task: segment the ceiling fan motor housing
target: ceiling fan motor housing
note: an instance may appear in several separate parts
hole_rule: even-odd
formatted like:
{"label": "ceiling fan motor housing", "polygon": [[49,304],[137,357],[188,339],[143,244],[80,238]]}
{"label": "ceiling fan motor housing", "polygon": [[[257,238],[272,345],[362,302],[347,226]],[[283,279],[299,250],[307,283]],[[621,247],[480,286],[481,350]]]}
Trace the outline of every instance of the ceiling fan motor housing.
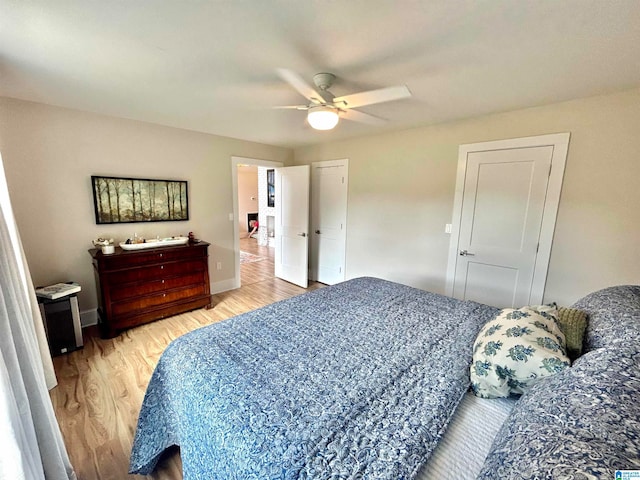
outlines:
{"label": "ceiling fan motor housing", "polygon": [[334,95],[328,90],[332,85],[336,77],[330,73],[319,73],[313,76],[314,82],[318,89],[318,93],[322,100],[322,104],[333,104]]}
{"label": "ceiling fan motor housing", "polygon": [[336,78],[334,74],[328,73],[318,73],[314,75],[313,80],[316,86],[321,90],[325,90],[329,89],[332,85]]}

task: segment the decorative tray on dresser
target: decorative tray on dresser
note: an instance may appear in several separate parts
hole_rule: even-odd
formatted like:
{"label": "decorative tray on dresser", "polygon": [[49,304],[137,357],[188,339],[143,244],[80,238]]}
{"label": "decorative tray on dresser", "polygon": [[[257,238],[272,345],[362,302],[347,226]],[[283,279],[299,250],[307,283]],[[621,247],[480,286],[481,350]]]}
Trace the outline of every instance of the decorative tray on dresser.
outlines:
{"label": "decorative tray on dresser", "polygon": [[118,247],[113,254],[103,254],[100,249],[90,249],[97,284],[99,309],[99,322],[101,334],[104,338],[114,337],[122,330],[156,320],[203,307],[210,307],[211,303],[208,266],[208,249],[209,243],[202,241],[192,244],[135,250],[124,250]]}

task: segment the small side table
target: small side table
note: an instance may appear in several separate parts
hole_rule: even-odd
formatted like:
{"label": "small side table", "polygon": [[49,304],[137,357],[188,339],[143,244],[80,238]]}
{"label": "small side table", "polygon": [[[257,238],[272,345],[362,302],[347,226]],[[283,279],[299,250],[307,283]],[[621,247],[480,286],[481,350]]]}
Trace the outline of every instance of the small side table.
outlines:
{"label": "small side table", "polygon": [[83,348],[83,340],[77,296],[76,294],[71,294],[54,300],[38,297],[38,301],[48,341],[51,354],[55,356],[67,353]]}

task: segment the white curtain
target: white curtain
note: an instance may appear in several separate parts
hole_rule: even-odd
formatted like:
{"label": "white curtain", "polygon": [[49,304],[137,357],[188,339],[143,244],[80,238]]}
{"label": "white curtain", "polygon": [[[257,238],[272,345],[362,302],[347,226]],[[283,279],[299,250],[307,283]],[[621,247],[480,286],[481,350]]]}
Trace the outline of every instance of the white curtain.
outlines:
{"label": "white curtain", "polygon": [[42,321],[11,208],[2,159],[0,155],[0,430],[2,437],[0,455],[0,479],[33,480],[41,479],[54,480],[75,479],[76,475],[72,469],[54,413],[48,391],[56,382]]}

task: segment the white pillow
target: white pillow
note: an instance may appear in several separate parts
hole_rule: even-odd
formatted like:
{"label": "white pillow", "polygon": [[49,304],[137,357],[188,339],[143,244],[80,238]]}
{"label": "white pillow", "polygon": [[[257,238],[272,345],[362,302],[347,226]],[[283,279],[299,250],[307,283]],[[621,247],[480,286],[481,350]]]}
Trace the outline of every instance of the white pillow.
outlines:
{"label": "white pillow", "polygon": [[507,397],[511,394],[522,394],[541,378],[551,375],[562,370],[570,365],[565,346],[565,338],[557,323],[558,313],[556,305],[529,306],[518,309],[503,309],[495,319],[487,323],[479,333],[474,345],[473,359],[470,371],[472,389],[477,396],[487,398]]}

